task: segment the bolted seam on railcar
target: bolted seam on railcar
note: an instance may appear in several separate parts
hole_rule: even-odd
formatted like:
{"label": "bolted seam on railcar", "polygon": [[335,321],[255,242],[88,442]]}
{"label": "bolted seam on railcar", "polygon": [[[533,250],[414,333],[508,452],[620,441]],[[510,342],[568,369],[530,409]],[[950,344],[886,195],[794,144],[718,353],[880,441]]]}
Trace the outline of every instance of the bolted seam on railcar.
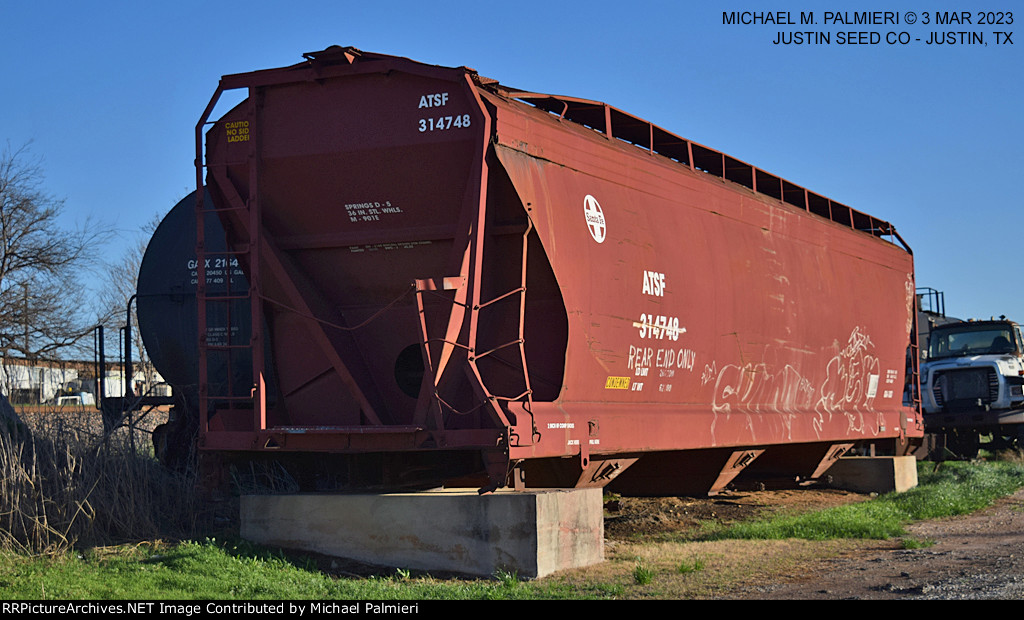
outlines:
{"label": "bolted seam on railcar", "polygon": [[[902,406],[903,385],[917,380],[903,362],[912,338],[913,272],[911,253],[890,225],[598,102],[510,90],[465,68],[449,69],[347,48],[330,48],[293,67],[225,77],[197,129],[197,182],[210,188],[209,202],[197,191],[199,212],[217,210],[232,253],[245,269],[249,289],[226,294],[205,290],[203,217],[197,229],[201,448],[210,452],[386,454],[391,468],[421,467],[443,478],[486,472],[490,484],[604,485],[640,457],[674,455],[654,468],[711,476],[718,487],[754,461],[813,477],[857,440],[905,440],[921,434],[916,408]],[[243,341],[211,341],[205,315],[239,293],[252,299],[252,334]],[[241,351],[252,366],[252,395],[208,380],[210,364],[228,365]],[[210,126],[201,145],[209,114],[223,90],[248,88],[246,100]],[[458,452],[481,455],[450,470],[439,464]],[[689,456],[716,464],[703,474]]]}

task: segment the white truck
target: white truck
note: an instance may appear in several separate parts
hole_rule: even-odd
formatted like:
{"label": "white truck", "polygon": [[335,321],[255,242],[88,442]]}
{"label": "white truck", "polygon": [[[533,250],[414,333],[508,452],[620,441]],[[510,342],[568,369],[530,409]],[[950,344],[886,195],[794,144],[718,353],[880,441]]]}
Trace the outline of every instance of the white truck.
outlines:
{"label": "white truck", "polygon": [[926,432],[944,436],[946,448],[958,458],[973,458],[977,455],[981,437],[991,435],[991,449],[1024,448],[1024,339],[1017,322],[1001,319],[959,321],[935,326],[930,333],[926,359],[921,367],[922,399]]}

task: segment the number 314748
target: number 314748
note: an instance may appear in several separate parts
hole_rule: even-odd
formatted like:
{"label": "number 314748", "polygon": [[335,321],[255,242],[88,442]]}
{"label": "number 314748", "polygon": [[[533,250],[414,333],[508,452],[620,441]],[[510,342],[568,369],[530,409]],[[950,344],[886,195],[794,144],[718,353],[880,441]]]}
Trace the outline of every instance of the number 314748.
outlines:
{"label": "number 314748", "polygon": [[449,130],[453,128],[466,128],[470,126],[471,120],[469,113],[463,115],[447,116],[443,116],[435,118],[427,118],[419,119],[419,131],[421,132]]}

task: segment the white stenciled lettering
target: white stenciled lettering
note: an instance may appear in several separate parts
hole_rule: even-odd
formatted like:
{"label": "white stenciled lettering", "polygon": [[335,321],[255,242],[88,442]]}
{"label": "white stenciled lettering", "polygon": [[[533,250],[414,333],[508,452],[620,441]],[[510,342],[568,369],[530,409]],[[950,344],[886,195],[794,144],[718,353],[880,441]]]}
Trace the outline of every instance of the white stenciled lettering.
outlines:
{"label": "white stenciled lettering", "polygon": [[[636,376],[644,376],[646,373],[646,368],[650,366],[652,357],[654,353],[653,348],[645,347],[638,347],[630,345],[627,367],[631,370],[637,369]],[[639,370],[644,370],[643,375]]]}
{"label": "white stenciled lettering", "polygon": [[681,327],[678,317],[670,317],[662,315],[655,316],[643,313],[639,321],[633,323],[633,326],[639,329],[639,333],[641,338],[678,340],[679,335],[686,332],[685,327]]}
{"label": "white stenciled lettering", "polygon": [[643,293],[649,295],[659,297],[663,297],[665,292],[665,274],[658,272],[644,270]]}
{"label": "white stenciled lettering", "polygon": [[394,204],[389,200],[381,202],[371,202],[349,203],[343,204],[351,222],[360,222],[379,221],[383,215],[399,214],[403,213],[402,208]]}
{"label": "white stenciled lettering", "polygon": [[449,93],[445,92],[441,93],[426,94],[421,96],[419,104],[420,109],[424,108],[439,107],[446,105],[448,101]]}
{"label": "white stenciled lettering", "polygon": [[696,361],[696,352],[691,349],[683,348],[678,349],[668,348],[639,347],[630,345],[627,361],[627,368],[637,377],[647,377],[651,367],[666,371],[658,373],[660,377],[673,377],[676,370],[692,371]]}
{"label": "white stenciled lettering", "polygon": [[471,123],[471,118],[469,114],[462,115],[433,117],[425,118],[418,119],[418,129],[421,133],[425,132],[442,131],[470,127]]}

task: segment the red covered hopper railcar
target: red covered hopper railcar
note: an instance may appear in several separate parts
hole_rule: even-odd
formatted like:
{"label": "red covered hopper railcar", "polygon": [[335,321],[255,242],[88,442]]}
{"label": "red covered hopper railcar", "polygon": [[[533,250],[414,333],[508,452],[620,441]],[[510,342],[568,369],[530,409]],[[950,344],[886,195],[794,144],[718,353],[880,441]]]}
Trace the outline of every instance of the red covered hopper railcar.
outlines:
{"label": "red covered hopper railcar", "polygon": [[[400,58],[333,46],[292,67],[225,76],[197,130],[199,211],[217,211],[227,233],[228,255],[207,254],[203,217],[197,218],[200,449],[225,460],[270,458],[306,472],[309,479],[352,487],[452,484],[583,487],[608,484],[651,493],[715,491],[740,474],[755,479],[817,477],[844,451],[860,442],[900,450],[923,433],[917,405],[904,399],[916,380],[914,276],[912,254],[890,225],[600,102],[512,90],[469,69],[431,66]],[[212,290],[203,268],[212,259],[240,263],[248,288]],[[251,330],[211,322],[240,297],[251,301]],[[231,362],[251,364],[252,381],[241,389],[209,372]],[[246,88],[246,99],[215,122],[207,119],[223,91]]]}

